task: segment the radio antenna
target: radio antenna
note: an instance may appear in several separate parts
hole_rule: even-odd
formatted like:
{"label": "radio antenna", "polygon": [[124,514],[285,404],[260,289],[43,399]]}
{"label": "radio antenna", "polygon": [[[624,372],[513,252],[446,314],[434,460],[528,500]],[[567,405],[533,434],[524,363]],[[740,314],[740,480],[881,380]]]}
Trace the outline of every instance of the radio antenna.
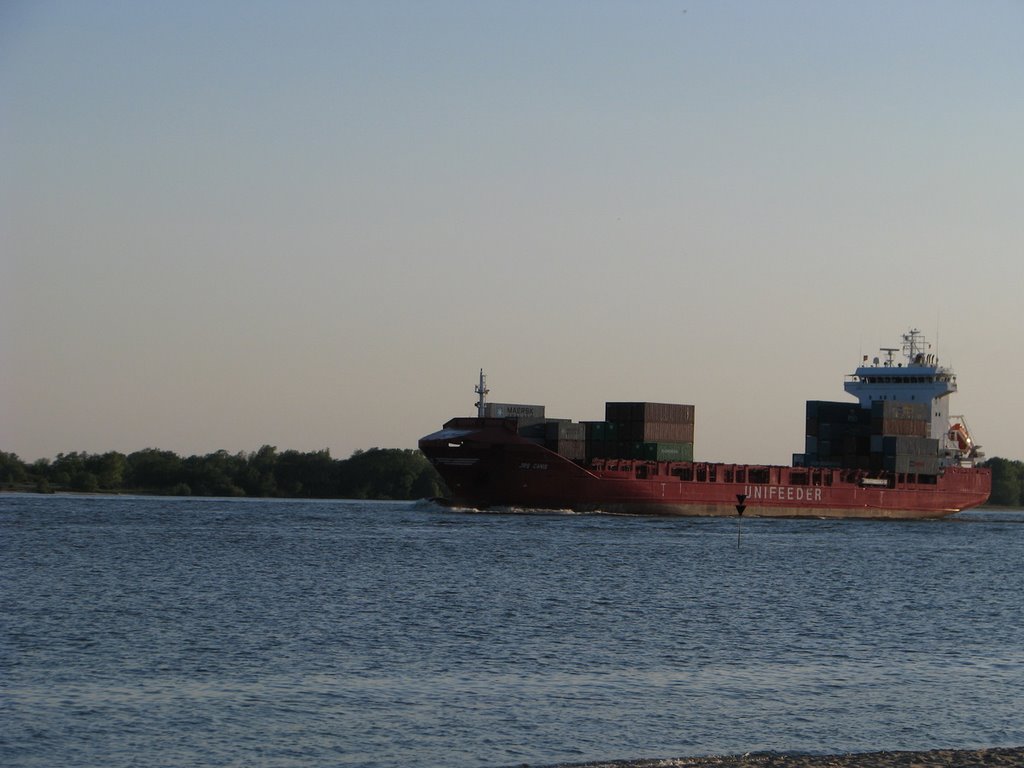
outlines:
{"label": "radio antenna", "polygon": [[476,404],[478,411],[478,417],[482,419],[485,415],[486,397],[490,390],[486,387],[486,377],[481,367],[479,377],[479,382],[474,391],[479,395],[479,399]]}

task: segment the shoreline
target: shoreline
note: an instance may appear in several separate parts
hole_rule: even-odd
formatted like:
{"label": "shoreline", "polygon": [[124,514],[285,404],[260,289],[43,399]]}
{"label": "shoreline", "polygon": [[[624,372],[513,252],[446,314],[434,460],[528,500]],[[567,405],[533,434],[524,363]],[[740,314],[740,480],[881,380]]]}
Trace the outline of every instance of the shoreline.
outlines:
{"label": "shoreline", "polygon": [[970,749],[939,749],[919,751],[885,751],[828,755],[793,754],[773,752],[726,756],[714,756],[679,758],[630,760],[561,764],[551,768],[975,768],[979,766],[990,766],[994,768],[1016,768],[1024,765],[1024,746],[1014,747]]}

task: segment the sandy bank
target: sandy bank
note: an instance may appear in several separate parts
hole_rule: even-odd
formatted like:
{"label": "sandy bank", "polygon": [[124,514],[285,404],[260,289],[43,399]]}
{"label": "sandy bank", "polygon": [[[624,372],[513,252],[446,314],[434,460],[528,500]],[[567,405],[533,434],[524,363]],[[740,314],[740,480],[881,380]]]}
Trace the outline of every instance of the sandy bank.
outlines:
{"label": "sandy bank", "polygon": [[997,768],[1018,768],[1024,766],[1024,747],[969,750],[935,750],[920,752],[878,752],[823,756],[817,755],[794,755],[774,753],[758,753],[739,756],[719,756],[574,764],[571,768],[972,768],[976,766],[989,766]]}

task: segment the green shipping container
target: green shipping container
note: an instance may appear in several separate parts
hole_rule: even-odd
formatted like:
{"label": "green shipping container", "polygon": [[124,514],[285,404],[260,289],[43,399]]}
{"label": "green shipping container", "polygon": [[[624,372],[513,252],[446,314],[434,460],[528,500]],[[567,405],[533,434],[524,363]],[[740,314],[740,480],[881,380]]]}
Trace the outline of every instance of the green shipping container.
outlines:
{"label": "green shipping container", "polygon": [[660,461],[693,461],[693,442],[678,443],[656,442],[634,443],[633,450],[633,458]]}

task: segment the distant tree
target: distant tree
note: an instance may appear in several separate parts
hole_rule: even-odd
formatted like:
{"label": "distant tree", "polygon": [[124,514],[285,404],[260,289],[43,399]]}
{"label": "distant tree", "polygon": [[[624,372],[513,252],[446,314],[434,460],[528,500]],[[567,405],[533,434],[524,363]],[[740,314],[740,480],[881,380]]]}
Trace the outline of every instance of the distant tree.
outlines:
{"label": "distant tree", "polygon": [[172,452],[149,448],[127,455],[124,477],[124,483],[128,488],[144,490],[167,490],[182,480],[182,460]]}
{"label": "distant tree", "polygon": [[992,489],[988,504],[1007,506],[1019,506],[1024,505],[1024,462],[994,457],[982,464],[992,470]]}
{"label": "distant tree", "polygon": [[49,459],[38,459],[30,466],[30,476],[36,479],[49,479],[51,463]]}
{"label": "distant tree", "polygon": [[437,496],[441,491],[441,482],[433,468],[422,454],[417,450],[385,449],[374,448],[369,450],[356,452],[342,465],[339,492],[345,498],[410,499]]}
{"label": "distant tree", "polygon": [[99,455],[87,456],[84,462],[86,470],[96,476],[99,488],[106,490],[119,490],[123,487],[125,473],[127,466],[127,460],[124,454],[112,451]]}
{"label": "distant tree", "polygon": [[64,472],[69,474],[75,472],[83,470],[84,466],[83,456],[76,452],[58,453],[56,457],[51,464],[51,470],[54,472]]}
{"label": "distant tree", "polygon": [[244,480],[241,484],[247,495],[265,497],[277,495],[276,467],[278,460],[277,450],[275,446],[265,445],[256,452],[248,456],[246,473]]}
{"label": "distant tree", "polygon": [[222,450],[204,456],[192,455],[181,462],[182,472],[176,479],[177,482],[184,482],[190,487],[194,495],[209,496],[246,496],[244,489],[235,482],[243,477],[246,466],[245,455],[234,455]]}
{"label": "distant tree", "polygon": [[59,486],[70,486],[73,477],[86,470],[85,463],[87,458],[87,454],[76,452],[65,454],[60,452],[50,466],[48,475],[51,482]]}
{"label": "distant tree", "polygon": [[425,462],[426,466],[421,471],[414,482],[411,488],[411,497],[415,499],[428,499],[446,496],[448,492],[444,483],[440,476],[429,462]]}
{"label": "distant tree", "polygon": [[304,454],[304,486],[309,497],[318,498],[329,498],[337,496],[337,463],[330,456],[329,450],[325,448],[319,451]]}
{"label": "distant tree", "polygon": [[275,473],[276,485],[279,495],[308,498],[330,498],[338,496],[338,463],[331,458],[328,449],[314,452],[302,453],[292,450],[285,451],[278,456],[275,465]]}
{"label": "distant tree", "polygon": [[16,454],[4,452],[0,451],[0,482],[5,483],[23,483],[27,481],[28,477],[28,472],[25,465]]}
{"label": "distant tree", "polygon": [[294,450],[285,450],[277,459],[275,466],[275,479],[278,490],[283,496],[300,497],[307,495],[303,482],[304,476],[302,464],[302,454]]}

